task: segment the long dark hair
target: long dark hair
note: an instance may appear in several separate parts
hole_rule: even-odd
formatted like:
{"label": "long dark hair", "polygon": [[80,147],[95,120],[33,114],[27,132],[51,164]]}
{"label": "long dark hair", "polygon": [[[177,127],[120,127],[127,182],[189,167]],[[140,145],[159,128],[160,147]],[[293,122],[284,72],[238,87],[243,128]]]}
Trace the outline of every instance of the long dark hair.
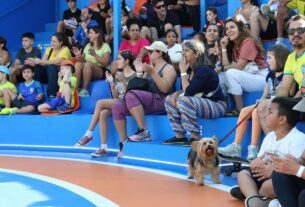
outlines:
{"label": "long dark hair", "polygon": [[217,9],[213,7],[209,7],[206,11],[209,11],[216,15],[217,15],[215,19],[216,24],[218,21],[219,21]]}
{"label": "long dark hair", "polygon": [[122,52],[121,50],[119,54],[124,58],[122,59],[130,61],[128,63],[132,70],[136,71],[135,67],[133,63],[134,63],[135,57],[131,51],[127,50],[123,50]]}
{"label": "long dark hair", "polygon": [[[93,30],[94,32],[99,34],[99,36],[97,42],[97,48],[101,48],[105,42],[104,34],[103,33],[102,29],[96,26],[92,26],[94,27],[89,27],[88,31]],[[90,45],[93,46],[93,44],[94,43],[90,42]]]}
{"label": "long dark hair", "polygon": [[274,58],[275,56],[276,66],[276,71],[274,72],[282,72],[284,69],[285,63],[290,53],[289,49],[285,46],[280,44],[279,45],[275,45],[270,47],[268,51],[271,52],[273,52]]}
{"label": "long dark hair", "polygon": [[195,53],[199,55],[198,56],[197,58],[194,66],[195,68],[199,66],[206,65],[212,66],[212,65],[210,61],[206,56],[205,53],[205,48],[202,42],[200,42],[196,40],[188,40],[184,42],[184,46],[190,49]]}
{"label": "long dark hair", "polygon": [[66,47],[70,48],[70,46],[67,36],[66,36],[63,34],[58,32],[56,33],[55,33],[51,36],[56,37],[56,39],[60,42],[62,42],[61,47],[67,46]]}
{"label": "long dark hair", "polygon": [[7,42],[6,39],[2,36],[0,36],[0,44],[3,44],[3,49],[7,51],[8,51],[7,44],[6,46]]}

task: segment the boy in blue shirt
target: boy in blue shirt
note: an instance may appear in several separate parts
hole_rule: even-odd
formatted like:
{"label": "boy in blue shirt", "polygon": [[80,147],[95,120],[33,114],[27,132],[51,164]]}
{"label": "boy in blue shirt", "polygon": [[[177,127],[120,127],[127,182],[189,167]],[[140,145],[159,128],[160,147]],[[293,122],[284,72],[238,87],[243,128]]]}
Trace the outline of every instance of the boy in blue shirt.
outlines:
{"label": "boy in blue shirt", "polygon": [[25,81],[19,85],[19,91],[18,93],[8,88],[3,91],[4,94],[5,106],[0,112],[0,114],[5,114],[26,113],[30,113],[35,111],[38,105],[40,100],[42,100],[43,96],[42,88],[40,83],[37,81],[33,80],[34,72],[34,67],[30,65],[26,65],[21,68],[23,79],[24,77]]}

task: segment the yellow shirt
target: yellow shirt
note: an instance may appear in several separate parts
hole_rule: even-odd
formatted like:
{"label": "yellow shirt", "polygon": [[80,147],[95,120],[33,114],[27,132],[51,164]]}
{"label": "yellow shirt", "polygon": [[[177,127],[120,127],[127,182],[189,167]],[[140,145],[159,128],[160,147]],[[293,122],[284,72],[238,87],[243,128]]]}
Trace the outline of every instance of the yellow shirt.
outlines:
{"label": "yellow shirt", "polygon": [[[0,84],[0,91],[2,91],[6,88],[10,88],[13,92],[17,93],[17,89],[15,85],[12,83],[8,81],[4,82],[6,83]],[[0,97],[0,105],[4,105],[5,103],[3,96],[1,99]]]}
{"label": "yellow shirt", "polygon": [[298,13],[304,15],[305,13],[304,14],[305,10],[305,1],[303,0],[293,0],[287,4],[287,7],[291,9],[298,9]]}
{"label": "yellow shirt", "polygon": [[284,70],[284,74],[293,75],[294,79],[300,87],[303,77],[303,76],[305,73],[305,53],[303,53],[301,57],[298,58],[295,52],[292,52],[288,57],[286,61]]}
{"label": "yellow shirt", "polygon": [[[77,82],[77,78],[74,76],[73,75],[70,79],[71,96],[71,108],[73,108],[75,103],[75,101],[74,96]],[[59,86],[59,92],[62,92],[64,84],[64,82],[62,79]]]}
{"label": "yellow shirt", "polygon": [[[63,47],[60,51],[58,55],[56,55],[54,51],[52,53],[49,59],[50,60],[56,60],[58,58],[62,58],[66,60],[66,59],[70,59],[72,56],[70,51],[68,47]],[[48,58],[49,54],[50,53],[52,48],[50,47],[46,49],[45,54]]]}
{"label": "yellow shirt", "polygon": [[[89,54],[89,50],[91,47],[89,42],[84,49],[85,59],[87,61],[95,64],[99,66],[101,66],[101,64],[97,61],[95,57]],[[110,53],[111,53],[111,49],[109,45],[106,43],[105,42],[99,50],[95,50],[96,54],[100,57],[103,57],[105,53],[109,52]]]}

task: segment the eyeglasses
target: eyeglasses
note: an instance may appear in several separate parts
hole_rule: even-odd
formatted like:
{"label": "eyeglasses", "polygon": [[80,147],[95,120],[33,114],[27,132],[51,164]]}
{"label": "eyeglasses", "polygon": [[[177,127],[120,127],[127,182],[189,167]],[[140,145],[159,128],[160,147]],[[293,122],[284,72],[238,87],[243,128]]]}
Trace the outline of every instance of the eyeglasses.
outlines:
{"label": "eyeglasses", "polygon": [[294,35],[296,31],[298,34],[303,34],[305,31],[305,27],[300,27],[296,28],[288,29],[288,35]]}
{"label": "eyeglasses", "polygon": [[165,8],[165,5],[163,4],[158,6],[154,7],[157,9]]}

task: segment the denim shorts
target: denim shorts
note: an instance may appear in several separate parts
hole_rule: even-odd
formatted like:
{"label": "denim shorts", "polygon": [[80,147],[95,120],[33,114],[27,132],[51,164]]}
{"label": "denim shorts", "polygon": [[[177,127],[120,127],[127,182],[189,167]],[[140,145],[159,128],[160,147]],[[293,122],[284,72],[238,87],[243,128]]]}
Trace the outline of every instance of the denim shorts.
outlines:
{"label": "denim shorts", "polygon": [[62,97],[57,97],[53,99],[52,99],[48,102],[45,103],[49,105],[51,110],[54,110],[59,106],[63,105],[65,103],[65,99]]}

